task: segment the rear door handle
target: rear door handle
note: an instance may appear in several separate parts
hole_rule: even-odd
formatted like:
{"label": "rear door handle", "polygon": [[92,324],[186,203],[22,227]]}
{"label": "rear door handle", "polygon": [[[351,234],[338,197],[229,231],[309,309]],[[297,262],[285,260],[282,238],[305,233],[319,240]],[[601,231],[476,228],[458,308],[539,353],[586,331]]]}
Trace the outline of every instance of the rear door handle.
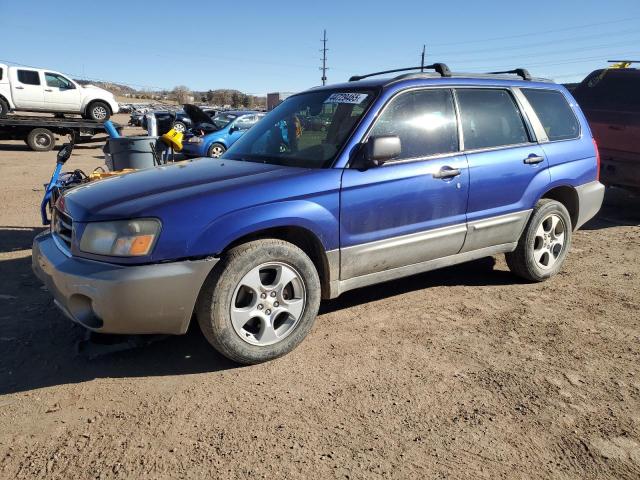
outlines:
{"label": "rear door handle", "polygon": [[530,164],[530,165],[534,164],[538,164],[544,161],[544,157],[533,154],[532,154],[523,160],[525,164]]}
{"label": "rear door handle", "polygon": [[21,86],[17,86],[14,88],[22,90],[23,89],[25,88]]}
{"label": "rear door handle", "polygon": [[52,89],[45,89],[46,92],[52,92]]}
{"label": "rear door handle", "polygon": [[438,172],[433,173],[433,178],[440,179],[447,179],[455,177],[460,175],[461,173],[460,169],[452,168],[447,166],[443,166]]}

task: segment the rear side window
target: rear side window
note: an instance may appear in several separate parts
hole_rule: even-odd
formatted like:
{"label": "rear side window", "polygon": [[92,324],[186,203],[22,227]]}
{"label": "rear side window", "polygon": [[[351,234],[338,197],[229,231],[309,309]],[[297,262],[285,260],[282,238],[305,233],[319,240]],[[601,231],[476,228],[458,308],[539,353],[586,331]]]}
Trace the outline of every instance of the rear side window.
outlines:
{"label": "rear side window", "polygon": [[550,141],[563,140],[577,138],[580,132],[580,126],[573,112],[564,95],[558,91],[539,89],[522,89],[523,93],[535,111],[543,126]]}
{"label": "rear side window", "polygon": [[25,70],[18,70],[17,74],[19,82],[23,84],[32,85],[40,85],[40,80],[39,75],[37,71]]}
{"label": "rear side window", "polygon": [[640,71],[635,69],[611,69],[592,72],[574,91],[574,96],[582,108],[600,110],[615,110],[629,112],[640,112]]}
{"label": "rear side window", "polygon": [[4,69],[0,68],[0,80],[2,80],[3,76],[3,70]]}
{"label": "rear side window", "polygon": [[526,143],[530,141],[529,137],[520,112],[511,94],[507,90],[489,89],[458,89],[457,93],[463,130],[465,150],[469,150],[496,147]]}
{"label": "rear side window", "polygon": [[397,160],[422,157],[459,151],[456,117],[453,96],[451,90],[445,89],[428,89],[404,93],[394,98],[385,109],[371,132],[371,136],[397,135],[401,142],[401,154]]}

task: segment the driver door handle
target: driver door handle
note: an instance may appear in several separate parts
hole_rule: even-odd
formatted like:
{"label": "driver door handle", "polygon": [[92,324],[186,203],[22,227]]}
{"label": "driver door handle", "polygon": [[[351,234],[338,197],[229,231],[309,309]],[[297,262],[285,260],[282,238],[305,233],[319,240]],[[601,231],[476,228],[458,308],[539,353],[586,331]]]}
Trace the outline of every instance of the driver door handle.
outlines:
{"label": "driver door handle", "polygon": [[433,173],[433,178],[440,179],[449,179],[460,175],[461,173],[460,169],[452,168],[447,166],[443,166],[439,171]]}
{"label": "driver door handle", "polygon": [[23,89],[25,88],[21,86],[17,86],[14,88],[22,90]]}
{"label": "driver door handle", "polygon": [[46,92],[51,92],[54,90],[50,89],[45,89]]}
{"label": "driver door handle", "polygon": [[526,158],[522,161],[526,164],[530,164],[530,165],[534,164],[538,164],[544,161],[544,157],[533,154],[531,154]]}

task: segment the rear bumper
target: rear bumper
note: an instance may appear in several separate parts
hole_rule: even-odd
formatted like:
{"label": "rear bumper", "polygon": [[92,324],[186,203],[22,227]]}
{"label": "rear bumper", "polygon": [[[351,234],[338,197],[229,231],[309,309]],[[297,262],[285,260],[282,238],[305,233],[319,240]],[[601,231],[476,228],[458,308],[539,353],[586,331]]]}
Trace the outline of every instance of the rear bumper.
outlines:
{"label": "rear bumper", "polygon": [[603,202],[605,190],[605,186],[598,181],[594,181],[577,187],[576,190],[578,195],[579,205],[579,215],[574,229],[578,229],[597,214],[601,207]]}
{"label": "rear bumper", "polygon": [[187,330],[199,292],[207,276],[218,259],[210,259],[138,266],[122,266],[70,257],[59,250],[50,233],[38,235],[34,240],[32,255],[33,271],[53,295],[57,306],[71,319],[93,331],[104,333],[135,334],[160,333],[165,334],[182,334]]}

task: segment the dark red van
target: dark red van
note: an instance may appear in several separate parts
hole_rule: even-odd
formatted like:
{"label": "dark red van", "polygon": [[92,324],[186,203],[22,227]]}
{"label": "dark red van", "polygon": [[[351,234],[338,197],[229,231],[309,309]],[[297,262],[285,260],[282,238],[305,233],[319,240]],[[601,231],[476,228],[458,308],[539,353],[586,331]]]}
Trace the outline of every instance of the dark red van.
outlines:
{"label": "dark red van", "polygon": [[640,192],[640,69],[632,68],[611,68],[593,71],[574,89],[573,94],[586,116],[599,147],[601,159],[601,182],[609,186],[619,186]]}

